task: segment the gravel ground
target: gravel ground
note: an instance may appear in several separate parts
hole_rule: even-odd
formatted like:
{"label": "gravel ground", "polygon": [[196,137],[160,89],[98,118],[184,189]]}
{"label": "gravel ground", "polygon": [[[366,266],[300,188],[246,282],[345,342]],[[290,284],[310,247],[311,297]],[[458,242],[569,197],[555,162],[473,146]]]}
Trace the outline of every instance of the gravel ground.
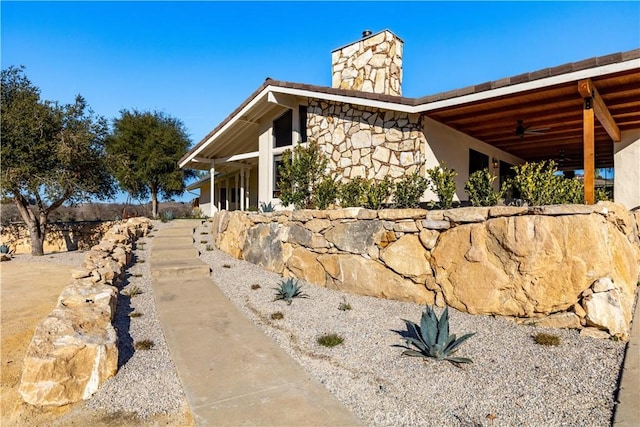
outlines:
{"label": "gravel ground", "polygon": [[[117,374],[102,385],[99,390],[88,402],[88,408],[114,413],[122,412],[133,414],[144,420],[163,414],[180,414],[186,406],[186,400],[158,319],[154,301],[149,264],[150,258],[150,244],[154,231],[169,226],[159,221],[153,221],[154,227],[148,237],[139,239],[134,253],[135,259],[134,264],[128,269],[126,278],[120,287],[120,292],[114,325],[118,333],[119,343],[119,369]],[[135,350],[135,344],[144,340],[151,340],[154,346],[149,350]],[[130,297],[126,294],[133,289],[139,290],[140,294]],[[142,317],[130,317],[130,313],[141,313]]]}
{"label": "gravel ground", "polygon": [[[252,264],[235,259],[218,250],[206,250],[211,243],[210,222],[205,222],[193,235],[202,259],[212,267],[214,281],[234,304],[362,420],[366,425],[385,426],[416,425],[435,426],[610,426],[617,384],[625,347],[625,343],[580,337],[576,331],[549,329],[517,325],[506,318],[470,315],[450,308],[451,332],[460,336],[471,331],[477,334],[462,345],[456,355],[471,358],[474,363],[460,367],[447,362],[439,362],[401,355],[403,349],[393,346],[404,343],[399,333],[407,330],[402,319],[418,322],[424,307],[417,304],[346,294],[339,291],[311,285],[304,286],[308,299],[295,298],[291,305],[273,301],[274,289],[281,277]],[[537,345],[531,337],[538,332],[552,333],[560,337],[562,344],[556,347]],[[334,348],[326,348],[316,344],[317,337],[326,333],[337,333],[344,337],[344,343]],[[284,315],[283,320],[271,320],[270,315],[278,311]],[[351,310],[339,310],[341,303],[349,303]],[[261,285],[259,289],[251,290],[253,284]]]}
{"label": "gravel ground", "polygon": [[[212,267],[214,281],[231,301],[365,423],[372,426],[610,426],[618,377],[624,353],[625,343],[580,337],[576,331],[559,330],[521,326],[503,318],[487,316],[473,316],[450,309],[451,332],[460,335],[471,331],[477,334],[462,345],[457,355],[473,359],[473,364],[457,367],[451,363],[401,356],[402,349],[394,346],[403,343],[400,333],[407,330],[401,318],[418,322],[424,307],[416,304],[359,296],[306,284],[304,289],[309,299],[295,299],[291,305],[273,301],[274,289],[282,278],[252,264],[232,258],[219,250],[211,250],[210,223],[206,222],[195,231],[194,238],[202,259]],[[107,413],[128,413],[144,421],[160,415],[185,413],[186,400],[162,333],[155,309],[148,262],[152,236],[138,241],[148,243],[134,251],[138,262],[130,267],[122,289],[138,288],[143,293],[131,298],[120,296],[115,322],[120,341],[120,370],[86,404],[87,408]],[[16,254],[20,261],[81,265],[85,254],[79,251],[34,257]],[[553,333],[562,339],[559,347],[540,346],[531,339],[536,332]],[[343,344],[329,349],[316,344],[317,337],[326,333],[339,333],[345,340]],[[155,346],[150,350],[133,350],[134,342],[151,339]],[[271,320],[271,314],[280,311],[285,317],[281,320]],[[350,304],[352,310],[339,310],[342,303]],[[169,225],[154,221],[155,230]],[[143,317],[129,317],[130,312],[141,312]],[[253,284],[261,285],[259,289],[251,290]]]}

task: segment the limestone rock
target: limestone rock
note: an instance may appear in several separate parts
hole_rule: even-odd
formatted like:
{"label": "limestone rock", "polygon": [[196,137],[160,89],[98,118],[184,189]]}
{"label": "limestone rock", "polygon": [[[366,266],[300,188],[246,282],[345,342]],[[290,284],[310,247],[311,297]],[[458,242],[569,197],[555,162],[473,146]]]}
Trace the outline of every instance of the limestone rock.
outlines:
{"label": "limestone rock", "polygon": [[435,247],[440,233],[438,231],[426,229],[422,229],[419,234],[419,238],[421,242],[426,249],[431,250]]}
{"label": "limestone rock", "polygon": [[586,215],[594,213],[594,207],[590,205],[566,204],[562,204],[558,205],[553,205],[537,206],[530,208],[530,213],[542,215],[548,215],[552,216],[559,215]]}
{"label": "limestone rock", "polygon": [[64,405],[88,398],[97,391],[99,385],[116,373],[118,357],[117,336],[107,316],[90,308],[81,311],[75,310],[56,310],[38,326],[25,356],[19,391],[25,401],[34,405]]}
{"label": "limestone rock", "polygon": [[615,288],[613,281],[609,278],[608,277],[604,277],[597,280],[593,283],[591,289],[592,289],[594,293],[605,292],[611,290]]}
{"label": "limestone rock", "polygon": [[228,216],[229,218],[226,228],[223,232],[219,233],[216,239],[216,245],[219,249],[236,258],[242,258],[242,249],[244,245],[247,232],[252,223],[243,212],[233,212],[223,216],[221,220]]}
{"label": "limestone rock", "polygon": [[591,327],[588,327],[581,329],[580,334],[581,337],[587,337],[599,339],[609,339],[610,335],[606,332],[602,330],[595,328]]}
{"label": "limestone rock", "polygon": [[386,265],[399,274],[410,278],[418,283],[424,283],[426,277],[432,275],[432,271],[429,262],[429,253],[424,248],[417,236],[408,234],[403,236],[398,241],[394,242],[381,252],[380,258]]}
{"label": "limestone rock", "polygon": [[530,322],[535,324],[540,327],[551,328],[557,328],[580,329],[581,327],[580,319],[575,313],[569,312],[563,312],[561,313],[555,313],[543,318],[536,319],[532,319]]}
{"label": "limestone rock", "polygon": [[325,234],[325,238],[339,249],[343,251],[358,254],[363,254],[368,252],[369,247],[373,245],[381,238],[384,233],[384,229],[380,221],[375,220],[371,221],[362,221],[337,224]]}
{"label": "limestone rock", "polygon": [[315,233],[318,233],[323,231],[327,229],[331,226],[331,224],[330,220],[326,219],[319,219],[315,218],[305,223],[305,227],[311,231]]}
{"label": "limestone rock", "polygon": [[246,232],[246,239],[244,239],[244,245],[241,250],[245,260],[277,273],[282,273],[286,260],[286,253],[284,249],[285,246],[279,237],[280,233],[280,226],[275,223],[255,225]]}
{"label": "limestone rock", "polygon": [[481,222],[485,221],[488,217],[489,207],[463,207],[462,208],[458,208],[446,210],[443,214],[445,220],[456,223],[468,223]]}
{"label": "limestone rock", "polygon": [[496,217],[509,216],[513,216],[525,214],[528,212],[528,207],[506,206],[494,206],[489,208],[489,217],[493,218]]}
{"label": "limestone rock", "polygon": [[441,220],[423,220],[422,223],[423,228],[431,230],[445,230],[450,229],[451,225],[449,221]]}
{"label": "limestone rock", "polygon": [[311,243],[313,235],[311,231],[302,226],[295,223],[291,223],[289,227],[288,240],[291,243],[303,246],[309,247]]}
{"label": "limestone rock", "polygon": [[624,303],[621,300],[621,296],[617,289],[613,289],[607,292],[601,292],[595,293],[586,299],[585,303],[586,318],[587,324],[608,331],[610,335],[619,337],[625,340],[628,338],[629,328],[629,324],[631,320],[631,312],[630,308],[626,308]]}
{"label": "limestone rock", "polygon": [[378,212],[378,218],[382,220],[390,220],[392,221],[404,219],[423,219],[426,217],[427,211],[423,209],[411,208],[407,208],[405,209],[383,209]]}
{"label": "limestone rock", "polygon": [[435,293],[426,289],[424,285],[416,284],[409,280],[404,278],[388,269],[378,262],[366,259],[357,255],[350,255],[328,254],[318,256],[318,260],[333,280],[333,285],[340,290],[361,295],[366,295],[404,301],[411,301],[422,304],[434,304]]}
{"label": "limestone rock", "polygon": [[567,310],[577,302],[581,293],[599,277],[611,277],[621,290],[625,307],[630,305],[634,295],[638,271],[634,248],[622,234],[598,214],[570,216],[524,216],[495,218],[479,224],[464,224],[441,233],[437,245],[432,252],[432,266],[447,303],[455,308],[474,314],[495,314],[527,317]]}
{"label": "limestone rock", "polygon": [[326,283],[325,278],[326,274],[324,269],[320,263],[318,262],[315,254],[301,247],[293,249],[293,250],[286,264],[287,267],[295,277],[306,281],[310,283],[324,287]]}

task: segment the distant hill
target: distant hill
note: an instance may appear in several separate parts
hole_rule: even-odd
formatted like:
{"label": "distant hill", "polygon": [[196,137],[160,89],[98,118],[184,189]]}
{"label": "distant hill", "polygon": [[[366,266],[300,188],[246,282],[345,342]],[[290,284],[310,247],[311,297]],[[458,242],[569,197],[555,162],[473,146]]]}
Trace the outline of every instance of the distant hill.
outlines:
{"label": "distant hill", "polygon": [[[63,206],[52,212],[49,218],[49,222],[97,221],[117,220],[137,216],[142,216],[151,217],[151,203],[143,204],[105,203],[85,203],[74,206]],[[176,218],[183,218],[192,217],[193,213],[192,204],[188,202],[159,202],[159,213],[161,217],[164,215],[171,215]],[[15,204],[11,203],[4,203],[0,205],[0,222],[3,224],[23,222]]]}

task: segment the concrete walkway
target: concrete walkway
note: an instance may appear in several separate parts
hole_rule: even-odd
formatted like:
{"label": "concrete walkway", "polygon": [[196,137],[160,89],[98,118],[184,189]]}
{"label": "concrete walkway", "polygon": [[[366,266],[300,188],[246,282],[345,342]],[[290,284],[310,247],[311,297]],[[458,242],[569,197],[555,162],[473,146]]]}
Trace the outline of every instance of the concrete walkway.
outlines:
{"label": "concrete walkway", "polygon": [[224,295],[214,283],[207,265],[198,259],[198,252],[193,244],[193,232],[197,224],[194,220],[174,220],[172,227],[156,231],[151,247],[151,267],[157,311],[174,362],[197,426],[221,425],[234,426],[355,426],[363,424],[321,385],[306,374],[302,367],[243,315]]}
{"label": "concrete walkway", "polygon": [[640,426],[640,300],[636,304],[629,341],[627,345],[624,363],[621,378],[618,397],[618,404],[616,405],[613,426],[616,427],[636,427]]}

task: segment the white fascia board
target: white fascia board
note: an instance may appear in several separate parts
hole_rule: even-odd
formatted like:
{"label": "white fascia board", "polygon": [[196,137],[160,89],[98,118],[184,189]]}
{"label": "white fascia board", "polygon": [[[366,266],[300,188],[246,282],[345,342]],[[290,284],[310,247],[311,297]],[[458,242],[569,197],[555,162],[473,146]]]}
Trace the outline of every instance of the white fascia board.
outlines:
{"label": "white fascia board", "polygon": [[[513,94],[583,79],[597,77],[603,75],[626,71],[636,68],[640,68],[640,60],[636,59],[628,61],[568,73],[556,76],[544,78],[528,82],[503,87],[462,96],[429,103],[418,106],[414,112],[425,112],[442,108],[489,99],[495,97]],[[578,96],[577,87],[576,85],[576,96]]]}
{"label": "white fascia board", "polygon": [[297,89],[278,87],[274,87],[272,90],[276,92],[299,96],[352,104],[383,109],[412,113],[416,107],[409,106],[403,104],[372,100],[365,98],[356,97],[323,93],[302,89]]}
{"label": "white fascia board", "polygon": [[205,148],[213,141],[230,128],[234,124],[245,116],[247,112],[253,108],[269,91],[269,87],[266,87],[252,100],[241,110],[228,121],[225,125],[209,138],[196,150],[191,153],[184,161],[179,164],[179,167],[182,168],[191,161]]}
{"label": "white fascia board", "polygon": [[216,164],[231,162],[235,162],[248,159],[257,158],[259,157],[260,153],[259,151],[253,151],[255,152],[250,152],[246,153],[238,154],[222,158],[216,158],[215,161]]}

